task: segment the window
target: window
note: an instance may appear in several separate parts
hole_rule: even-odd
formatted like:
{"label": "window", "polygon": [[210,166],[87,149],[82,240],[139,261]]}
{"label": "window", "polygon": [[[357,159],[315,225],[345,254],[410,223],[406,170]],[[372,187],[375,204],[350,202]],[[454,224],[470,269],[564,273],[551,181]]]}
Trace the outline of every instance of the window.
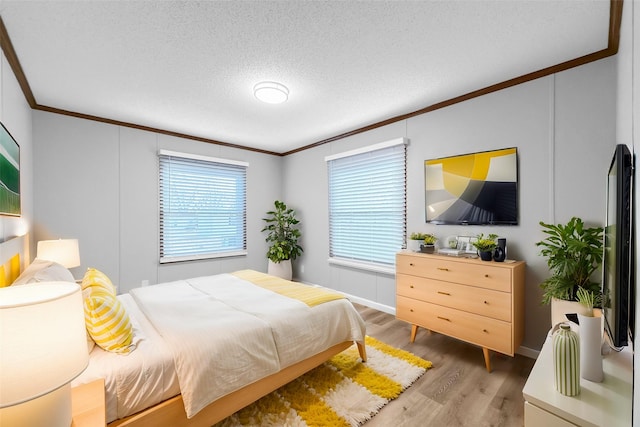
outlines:
{"label": "window", "polygon": [[383,272],[395,265],[395,254],[404,247],[406,229],[406,139],[400,138],[380,144],[327,157],[329,184],[329,206],[330,262],[352,264],[367,264],[375,269],[381,267]]}
{"label": "window", "polygon": [[247,163],[160,150],[159,155],[160,247],[160,263],[202,259],[246,254],[246,177]]}

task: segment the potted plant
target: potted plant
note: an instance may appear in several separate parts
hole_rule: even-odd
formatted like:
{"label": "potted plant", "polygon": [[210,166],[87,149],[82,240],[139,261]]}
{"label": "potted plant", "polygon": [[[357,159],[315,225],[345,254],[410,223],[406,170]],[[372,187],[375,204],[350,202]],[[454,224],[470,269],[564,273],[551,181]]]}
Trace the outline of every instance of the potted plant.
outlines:
{"label": "potted plant", "polygon": [[268,273],[290,280],[292,276],[291,261],[296,259],[303,251],[302,247],[298,245],[298,239],[302,236],[297,226],[300,222],[296,217],[295,212],[292,208],[288,208],[285,203],[275,200],[275,210],[267,212],[268,217],[262,219],[267,225],[260,231],[267,232],[266,241],[270,243],[267,255],[269,262]]}
{"label": "potted plant", "polygon": [[[542,304],[552,304],[552,325],[565,320],[564,313],[582,313],[586,311],[578,302],[578,291],[582,288],[595,294],[600,293],[600,283],[593,279],[594,273],[601,267],[603,255],[602,227],[586,227],[581,218],[573,217],[566,225],[540,223],[547,237],[535,244],[541,248],[540,255],[547,257],[547,263],[552,275],[540,284],[543,291]],[[573,304],[562,304],[561,301],[569,301]]]}
{"label": "potted plant", "polygon": [[407,248],[415,252],[420,252],[421,250],[421,245],[424,240],[426,235],[422,233],[412,232],[407,243]]}
{"label": "potted plant", "polygon": [[601,293],[588,290],[585,288],[579,288],[576,293],[576,297],[578,302],[585,308],[584,316],[589,317],[595,317],[595,308],[601,306],[602,297]]}
{"label": "potted plant", "polygon": [[472,243],[476,248],[480,257],[483,261],[491,261],[493,256],[493,252],[497,246],[497,240],[498,235],[491,233],[486,238],[482,232],[476,236],[476,241],[472,242]]}
{"label": "potted plant", "polygon": [[421,252],[428,253],[434,253],[435,249],[435,244],[438,240],[436,236],[432,234],[424,234],[423,237],[423,243],[424,243],[421,247]]}
{"label": "potted plant", "polygon": [[580,364],[581,377],[590,381],[600,382],[604,379],[601,350],[604,326],[602,322],[603,318],[594,316],[594,307],[601,305],[602,295],[600,292],[595,292],[582,287],[576,291],[576,298],[585,310],[584,314],[578,313],[579,330]]}

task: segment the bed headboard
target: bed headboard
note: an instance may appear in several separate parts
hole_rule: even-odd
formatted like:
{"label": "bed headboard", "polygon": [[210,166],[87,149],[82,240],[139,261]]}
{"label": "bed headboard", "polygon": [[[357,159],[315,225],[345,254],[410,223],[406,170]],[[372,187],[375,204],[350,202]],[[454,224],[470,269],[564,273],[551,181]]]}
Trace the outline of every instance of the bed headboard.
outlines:
{"label": "bed headboard", "polygon": [[0,244],[0,287],[5,287],[10,285],[20,274],[24,269],[29,260],[28,243],[28,234],[23,236],[15,237],[1,243]]}

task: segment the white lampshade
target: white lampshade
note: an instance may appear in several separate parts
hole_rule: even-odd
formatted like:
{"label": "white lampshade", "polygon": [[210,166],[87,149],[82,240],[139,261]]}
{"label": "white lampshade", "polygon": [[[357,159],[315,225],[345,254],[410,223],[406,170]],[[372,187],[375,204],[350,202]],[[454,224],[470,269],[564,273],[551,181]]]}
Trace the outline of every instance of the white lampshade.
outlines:
{"label": "white lampshade", "polygon": [[59,239],[57,240],[45,240],[37,242],[37,258],[45,260],[57,262],[67,268],[71,268],[80,266],[80,261],[78,239]]}
{"label": "white lampshade", "polygon": [[42,282],[37,284],[0,288],[0,425],[34,426],[39,425],[71,425],[71,391],[70,382],[86,368],[88,359],[82,297],[80,286],[69,282]]}
{"label": "white lampshade", "polygon": [[254,96],[261,101],[266,103],[277,104],[287,101],[289,95],[289,91],[287,87],[277,82],[266,81],[258,83],[254,87]]}

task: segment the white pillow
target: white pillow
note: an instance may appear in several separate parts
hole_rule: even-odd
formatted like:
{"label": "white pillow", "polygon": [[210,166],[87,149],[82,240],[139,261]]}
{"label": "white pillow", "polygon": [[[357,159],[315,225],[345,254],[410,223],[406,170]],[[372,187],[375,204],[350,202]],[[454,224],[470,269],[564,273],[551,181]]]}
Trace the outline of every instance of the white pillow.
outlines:
{"label": "white pillow", "polygon": [[56,262],[44,260],[36,258],[13,283],[12,286],[19,285],[23,285],[33,283],[53,281],[60,281],[75,282],[75,279],[69,270]]}

